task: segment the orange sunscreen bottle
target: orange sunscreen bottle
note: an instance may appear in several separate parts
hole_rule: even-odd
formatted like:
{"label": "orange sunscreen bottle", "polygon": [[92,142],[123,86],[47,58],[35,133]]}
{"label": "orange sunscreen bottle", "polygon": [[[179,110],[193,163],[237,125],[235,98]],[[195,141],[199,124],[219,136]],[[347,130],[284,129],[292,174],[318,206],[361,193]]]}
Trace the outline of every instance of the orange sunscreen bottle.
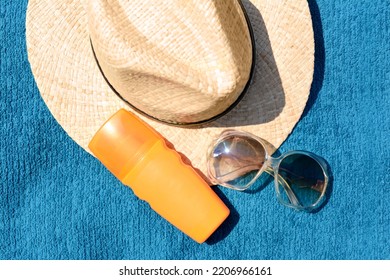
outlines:
{"label": "orange sunscreen bottle", "polygon": [[216,230],[227,217],[230,211],[210,187],[191,166],[184,163],[177,152],[167,147],[162,136],[135,115],[125,110],[121,109],[110,118],[97,132],[89,144],[89,148],[98,159],[124,184],[130,187],[139,198],[148,202],[155,211],[172,224],[197,242],[202,243]]}

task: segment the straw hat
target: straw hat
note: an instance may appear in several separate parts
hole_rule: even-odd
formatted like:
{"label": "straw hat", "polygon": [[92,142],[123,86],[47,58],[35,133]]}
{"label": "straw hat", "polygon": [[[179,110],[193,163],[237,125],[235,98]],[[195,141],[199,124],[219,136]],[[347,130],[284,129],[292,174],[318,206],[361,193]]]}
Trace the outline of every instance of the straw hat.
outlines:
{"label": "straw hat", "polygon": [[277,147],[285,140],[299,119],[307,101],[313,76],[314,50],[313,32],[310,11],[306,0],[284,1],[247,0],[242,2],[221,0],[172,0],[168,1],[136,0],[129,1],[35,0],[30,0],[27,11],[26,32],[29,62],[42,97],[50,111],[69,136],[88,152],[88,143],[101,125],[114,113],[121,108],[132,111],[158,131],[200,171],[206,172],[206,153],[211,141],[226,129],[240,129],[258,135]]}

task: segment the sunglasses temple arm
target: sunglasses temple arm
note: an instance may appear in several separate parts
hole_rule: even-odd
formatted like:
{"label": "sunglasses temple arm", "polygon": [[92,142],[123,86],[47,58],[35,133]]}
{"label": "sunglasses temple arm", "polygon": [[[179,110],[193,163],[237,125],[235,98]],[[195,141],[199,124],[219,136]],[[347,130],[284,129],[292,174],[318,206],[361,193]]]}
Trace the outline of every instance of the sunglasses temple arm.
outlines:
{"label": "sunglasses temple arm", "polygon": [[274,170],[270,167],[265,170],[268,174],[269,174],[273,176],[282,186],[286,192],[287,195],[291,203],[295,206],[300,206],[300,204],[297,198],[292,190],[288,184],[282,177],[278,175],[276,179],[275,175]]}

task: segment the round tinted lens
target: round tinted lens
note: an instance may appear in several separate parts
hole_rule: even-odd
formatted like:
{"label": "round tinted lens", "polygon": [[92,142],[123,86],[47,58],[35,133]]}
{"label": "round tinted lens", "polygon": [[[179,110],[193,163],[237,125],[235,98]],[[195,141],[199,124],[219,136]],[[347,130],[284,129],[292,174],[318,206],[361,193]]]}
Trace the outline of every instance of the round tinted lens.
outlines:
{"label": "round tinted lens", "polygon": [[278,190],[279,198],[283,203],[299,209],[310,209],[318,205],[326,187],[326,181],[324,172],[322,167],[315,159],[310,156],[305,154],[296,153],[285,157],[280,163],[278,173],[278,182],[277,186]]}
{"label": "round tinted lens", "polygon": [[236,189],[243,190],[249,186],[263,165],[265,160],[265,150],[262,144],[258,141],[248,136],[240,135],[230,135],[225,137],[219,142],[214,147],[208,160],[208,167],[211,177],[219,184]]}

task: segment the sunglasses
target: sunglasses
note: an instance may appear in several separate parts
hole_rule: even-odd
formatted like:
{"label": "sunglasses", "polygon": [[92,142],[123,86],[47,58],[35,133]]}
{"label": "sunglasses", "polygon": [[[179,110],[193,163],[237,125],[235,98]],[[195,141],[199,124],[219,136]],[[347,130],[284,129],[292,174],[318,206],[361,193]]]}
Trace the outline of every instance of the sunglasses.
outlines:
{"label": "sunglasses", "polygon": [[329,179],[327,169],[327,165],[323,159],[309,152],[303,151],[290,151],[276,158],[272,157],[267,151],[267,142],[259,137],[246,132],[231,130],[225,130],[210,148],[208,158],[208,176],[213,183],[219,185],[229,188],[242,191],[247,189],[254,184],[257,179],[265,172],[273,176],[274,180],[277,197],[281,204],[293,208],[297,210],[312,211],[317,208],[323,203]]}

